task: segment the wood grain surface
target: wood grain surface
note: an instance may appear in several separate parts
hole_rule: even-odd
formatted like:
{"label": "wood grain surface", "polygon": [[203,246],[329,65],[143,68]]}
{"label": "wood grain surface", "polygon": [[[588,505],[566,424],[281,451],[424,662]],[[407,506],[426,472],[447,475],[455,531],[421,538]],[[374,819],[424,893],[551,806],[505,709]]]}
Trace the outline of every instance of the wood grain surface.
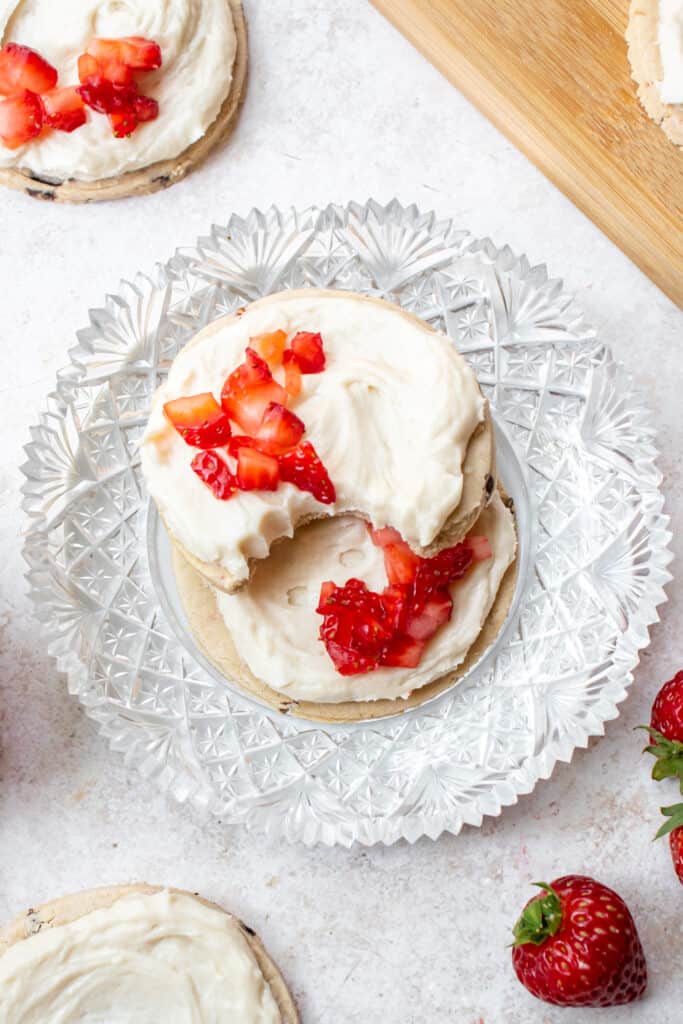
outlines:
{"label": "wood grain surface", "polygon": [[641,109],[631,77],[624,35],[628,19],[628,0],[460,0],[372,0],[375,4],[472,102],[574,202],[677,304],[683,308],[683,150],[677,149]]}

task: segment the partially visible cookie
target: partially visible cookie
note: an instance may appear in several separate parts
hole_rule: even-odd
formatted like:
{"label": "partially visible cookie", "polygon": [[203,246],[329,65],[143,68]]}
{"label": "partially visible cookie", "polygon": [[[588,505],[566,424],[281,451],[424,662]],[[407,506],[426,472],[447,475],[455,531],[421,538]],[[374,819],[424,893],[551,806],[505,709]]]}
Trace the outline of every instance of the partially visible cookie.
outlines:
{"label": "partially visible cookie", "polygon": [[236,49],[229,91],[216,118],[203,135],[175,158],[159,161],[148,166],[111,177],[88,181],[71,178],[61,179],[32,172],[29,168],[12,167],[0,168],[0,184],[23,192],[28,196],[53,202],[74,203],[87,203],[149,194],[167,188],[181,180],[202,163],[217,146],[227,141],[233,131],[241,106],[246,85],[248,60],[247,27],[241,0],[224,0],[230,9],[235,29]]}
{"label": "partially visible cookie", "polygon": [[683,104],[670,104],[662,101],[659,87],[663,74],[658,35],[659,0],[631,0],[629,19],[626,36],[633,78],[638,85],[638,95],[642,105],[652,120],[661,126],[671,141],[678,146],[683,146]]}
{"label": "partially visible cookie", "polygon": [[[46,929],[57,929],[77,921],[94,912],[109,909],[123,898],[138,896],[152,896],[166,892],[191,899],[211,910],[224,914],[238,925],[240,934],[246,941],[277,1006],[282,1024],[299,1024],[299,1016],[293,999],[279,970],[269,956],[260,940],[251,928],[225,912],[222,908],[204,899],[197,894],[171,888],[167,889],[140,882],[140,884],[115,886],[88,890],[62,897],[28,910],[0,931],[0,965],[4,954],[18,943],[28,941]],[[2,1009],[2,994],[0,994],[0,1012]]]}
{"label": "partially visible cookie", "polygon": [[[334,702],[296,699],[290,694],[276,690],[255,675],[239,654],[234,638],[218,607],[217,593],[175,548],[172,554],[172,565],[178,591],[189,626],[200,650],[225,678],[234,682],[241,690],[281,713],[311,721],[327,723],[344,723],[370,720],[403,713],[432,700],[449,689],[475,666],[494,642],[506,621],[512,604],[517,580],[518,562],[516,557],[504,572],[478,633],[463,659],[456,667],[425,685],[417,685],[407,697],[375,699],[342,700]],[[514,505],[501,486],[502,501],[514,516]],[[304,527],[299,536],[300,543],[312,527]],[[259,571],[267,571],[268,563],[264,562]],[[367,681],[368,676],[356,677]]]}

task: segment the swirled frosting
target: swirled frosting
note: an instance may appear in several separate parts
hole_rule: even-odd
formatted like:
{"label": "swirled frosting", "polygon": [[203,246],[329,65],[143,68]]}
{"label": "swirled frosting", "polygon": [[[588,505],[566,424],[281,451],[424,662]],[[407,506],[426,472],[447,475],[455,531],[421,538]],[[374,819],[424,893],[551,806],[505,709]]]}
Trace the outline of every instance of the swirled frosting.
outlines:
{"label": "swirled frosting", "polygon": [[141,126],[127,139],[114,138],[107,117],[89,111],[88,124],[70,134],[55,130],[13,151],[0,147],[0,167],[27,167],[36,174],[89,181],[115,176],[178,156],[202,136],[214,121],[230,88],[237,43],[228,0],[41,0],[0,0],[0,39],[32,47],[59,70],[59,86],[78,85],[77,60],[93,37],[143,36],[155,40],[162,49],[163,65],[159,70],[145,75],[141,90],[159,101],[159,119]]}
{"label": "swirled frosting", "polygon": [[9,948],[0,958],[0,1020],[11,1024],[180,1024],[279,1024],[281,1017],[273,995],[235,919],[188,896],[165,891],[148,895],[130,894],[119,899],[109,908],[95,910],[61,927],[47,928]]}
{"label": "swirled frosting", "polygon": [[454,605],[452,618],[429,642],[416,669],[382,668],[368,674],[345,677],[338,673],[318,636],[321,619],[315,611],[322,581],[331,580],[340,586],[353,576],[363,579],[371,590],[382,591],[387,583],[382,551],[373,544],[364,523],[353,517],[319,521],[303,529],[294,539],[276,546],[267,562],[257,566],[249,583],[236,594],[215,593],[217,604],[239,654],[251,671],[268,685],[294,699],[321,702],[406,697],[410,692],[450,672],[462,662],[491,610],[503,576],[516,555],[516,534],[512,515],[496,492],[472,532],[489,538],[493,553],[492,559],[475,564],[464,579],[451,586]]}
{"label": "swirled frosting", "polygon": [[[459,504],[463,483],[463,463],[469,440],[484,416],[485,404],[474,375],[450,341],[394,307],[342,292],[322,294],[314,290],[251,306],[241,317],[219,320],[205,329],[176,357],[165,385],[157,392],[141,448],[142,466],[148,487],[172,533],[190,553],[207,563],[220,563],[238,580],[248,578],[248,560],[265,558],[274,539],[291,536],[301,519],[360,511],[377,526],[393,525],[413,547],[429,546]],[[337,504],[327,506],[290,484],[281,484],[276,491],[242,493],[220,502],[189,468],[196,451],[185,444],[163,415],[163,404],[176,397],[210,391],[218,398],[226,376],[241,363],[251,336],[278,329],[319,331],[322,335],[328,364],[322,373],[304,376],[302,391],[293,408],[306,425],[306,438],[313,443],[337,490]]]}

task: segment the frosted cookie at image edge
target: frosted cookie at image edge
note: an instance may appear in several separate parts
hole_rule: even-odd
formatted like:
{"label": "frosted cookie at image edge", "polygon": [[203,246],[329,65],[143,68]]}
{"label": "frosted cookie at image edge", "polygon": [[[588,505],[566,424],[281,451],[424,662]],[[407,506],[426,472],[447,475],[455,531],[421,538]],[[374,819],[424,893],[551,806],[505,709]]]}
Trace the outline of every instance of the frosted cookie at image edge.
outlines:
{"label": "frosted cookie at image edge", "polygon": [[79,86],[78,59],[94,38],[143,37],[160,45],[162,67],[145,74],[140,91],[158,103],[158,118],[139,125],[128,138],[115,138],[107,116],[87,109],[87,122],[74,131],[48,131],[13,150],[0,145],[0,184],[23,190],[33,197],[66,202],[84,202],[149,193],[172,185],[200,164],[214,147],[228,138],[237,116],[246,81],[247,61],[246,25],[240,0],[160,0],[150,5],[141,0],[129,0],[124,4],[112,4],[104,0],[84,0],[63,6],[50,0],[0,0],[0,44],[11,42],[34,49],[59,72],[58,87]]}
{"label": "frosted cookie at image edge", "polygon": [[639,99],[651,119],[660,124],[670,140],[679,146],[683,146],[683,0],[631,0],[629,20],[626,36],[633,78],[637,82]]}
{"label": "frosted cookie at image edge", "polygon": [[[177,354],[166,381],[156,394],[141,445],[141,466],[145,482],[176,548],[213,585],[230,593],[244,584],[257,563],[269,556],[272,546],[312,520],[355,513],[378,527],[392,525],[418,554],[429,554],[461,541],[491,497],[495,473],[495,438],[489,411],[474,374],[450,340],[396,305],[350,292],[308,289],[273,294],[205,328]],[[248,371],[243,359],[253,340],[279,334],[291,339],[318,331],[325,353],[324,369],[302,375],[299,390],[291,402],[276,377],[284,371],[280,365],[267,387],[275,390],[282,415],[294,414],[304,432],[300,445],[311,444],[333,486],[327,499],[281,477],[274,487],[233,490],[221,499],[194,470],[198,452],[169,420],[169,403],[183,402],[189,396],[208,397],[219,415],[228,376]],[[246,429],[233,424],[227,438],[216,442],[224,474],[228,449]],[[271,376],[265,362],[259,371]]]}
{"label": "frosted cookie at image edge", "polygon": [[195,894],[141,884],[90,890],[67,896],[26,912],[0,932],[0,1020],[12,1024],[51,1024],[58,1021],[106,1020],[108,1024],[190,1024],[299,1024],[296,1007],[281,975],[253,931],[237,919]]}
{"label": "frosted cookie at image edge", "polygon": [[339,584],[356,574],[377,591],[386,584],[382,552],[373,544],[364,523],[353,517],[318,521],[300,530],[294,539],[276,547],[268,560],[257,567],[248,585],[233,595],[216,591],[176,552],[173,565],[179,594],[191,630],[202,652],[226,678],[235,682],[241,689],[283,713],[321,722],[359,721],[403,712],[435,697],[465,675],[491,646],[507,618],[516,584],[516,533],[513,514],[497,491],[472,530],[490,539],[493,558],[474,565],[462,580],[452,585],[453,617],[430,639],[417,669],[383,667],[363,674],[344,676],[336,671],[318,635],[321,618],[315,611],[322,581],[330,579]]}

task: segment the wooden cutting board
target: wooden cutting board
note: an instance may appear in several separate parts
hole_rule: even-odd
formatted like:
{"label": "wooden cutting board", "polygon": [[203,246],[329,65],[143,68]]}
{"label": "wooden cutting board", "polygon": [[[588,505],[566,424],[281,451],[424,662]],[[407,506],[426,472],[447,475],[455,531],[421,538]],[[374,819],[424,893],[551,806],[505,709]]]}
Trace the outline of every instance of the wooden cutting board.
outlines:
{"label": "wooden cutting board", "polygon": [[683,149],[677,149],[641,109],[631,77],[624,35],[628,20],[628,0],[372,0],[375,4],[477,107],[679,305],[683,308]]}

